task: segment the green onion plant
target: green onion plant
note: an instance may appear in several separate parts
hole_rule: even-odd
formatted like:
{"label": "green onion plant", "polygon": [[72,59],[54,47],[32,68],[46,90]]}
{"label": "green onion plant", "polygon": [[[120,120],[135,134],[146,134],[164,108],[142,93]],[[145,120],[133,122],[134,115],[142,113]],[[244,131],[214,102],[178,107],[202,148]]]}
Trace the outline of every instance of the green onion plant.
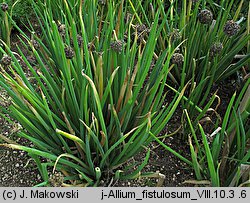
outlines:
{"label": "green onion plant", "polygon": [[[50,180],[48,172],[50,166],[64,174],[63,184],[78,186],[91,186],[98,185],[101,180],[108,181],[109,177],[119,179],[132,179],[142,176],[141,171],[148,161],[150,152],[147,146],[153,139],[150,133],[159,134],[169,121],[184,94],[186,86],[166,105],[166,99],[165,86],[170,68],[171,51],[167,49],[161,54],[152,69],[152,61],[157,40],[165,24],[158,24],[160,12],[156,12],[154,22],[150,24],[150,33],[146,43],[139,42],[138,37],[131,39],[130,35],[133,19],[127,22],[118,14],[123,10],[116,12],[112,3],[108,3],[106,16],[99,13],[99,5],[94,1],[80,1],[76,12],[71,12],[70,4],[65,0],[61,12],[61,23],[55,18],[51,8],[42,3],[33,6],[42,30],[42,36],[38,37],[31,26],[30,29],[31,33],[30,37],[15,25],[21,34],[20,40],[29,52],[28,58],[18,46],[18,53],[13,53],[5,43],[7,49],[0,48],[2,53],[11,57],[11,62],[1,66],[0,86],[4,88],[12,98],[12,103],[8,112],[10,116],[20,122],[24,129],[18,135],[33,142],[34,148],[13,144],[5,144],[9,147],[26,151],[36,162],[44,181],[39,186],[49,184]],[[123,170],[123,165],[140,151],[146,148],[148,152],[142,164],[131,174]],[[29,71],[31,76],[25,76],[25,68]],[[128,32],[128,39],[124,39],[124,32]],[[47,162],[41,161],[41,157],[46,158]],[[153,174],[146,174],[148,178]],[[7,110],[0,108],[4,113]]]}
{"label": "green onion plant", "polygon": [[189,117],[187,109],[185,112],[191,131],[189,141],[193,165],[196,177],[200,181],[205,179],[210,181],[211,186],[228,186],[232,187],[239,186],[245,186],[249,185],[250,175],[249,177],[250,163],[249,164],[250,157],[249,150],[250,130],[249,126],[250,104],[250,85],[250,78],[248,80],[240,92],[232,96],[228,106],[221,126],[215,126],[214,132],[210,134],[206,134],[201,124],[198,124],[199,128],[199,132],[194,132],[194,127]]}

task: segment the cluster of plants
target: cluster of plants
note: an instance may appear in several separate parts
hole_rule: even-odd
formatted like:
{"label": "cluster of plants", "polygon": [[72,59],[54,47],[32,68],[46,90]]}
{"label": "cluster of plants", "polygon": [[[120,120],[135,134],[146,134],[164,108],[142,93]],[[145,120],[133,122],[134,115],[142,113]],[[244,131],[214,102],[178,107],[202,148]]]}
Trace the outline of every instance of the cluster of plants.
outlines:
{"label": "cluster of plants", "polygon": [[[12,148],[26,151],[35,161],[44,181],[40,186],[51,184],[67,186],[97,186],[102,181],[134,179],[140,177],[153,177],[162,179],[164,175],[155,172],[143,173],[142,169],[148,164],[151,150],[149,144],[154,141],[163,146],[162,150],[168,150],[190,166],[195,173],[195,184],[207,184],[211,186],[237,186],[250,184],[249,150],[250,132],[249,124],[250,104],[249,72],[250,56],[249,48],[250,32],[250,7],[242,0],[222,1],[188,0],[181,1],[169,0],[119,1],[103,0],[87,1],[67,0],[53,0],[33,1],[28,1],[31,6],[42,33],[36,33],[33,23],[28,20],[25,24],[25,32],[13,17],[6,1],[1,4],[1,45],[0,86],[5,89],[12,99],[12,105],[7,108],[0,107],[2,117],[7,114],[19,122],[23,128],[18,135],[32,142],[34,147],[23,146],[9,143],[4,145]],[[175,135],[174,139],[183,139],[190,147],[190,158],[166,145],[161,134],[167,125],[171,125],[171,119],[177,108],[181,108],[183,113],[179,128],[176,132],[181,138]],[[217,111],[221,101],[218,92],[215,88],[220,82],[224,83],[234,77],[240,84],[233,95],[224,114],[220,116]],[[128,160],[143,150],[147,150],[145,158],[138,166],[125,167]],[[20,43],[16,48],[17,52],[12,51],[10,36],[12,26],[18,31]],[[204,120],[210,121],[210,127],[214,131],[207,133],[204,125]],[[53,176],[48,175],[53,167]]]}

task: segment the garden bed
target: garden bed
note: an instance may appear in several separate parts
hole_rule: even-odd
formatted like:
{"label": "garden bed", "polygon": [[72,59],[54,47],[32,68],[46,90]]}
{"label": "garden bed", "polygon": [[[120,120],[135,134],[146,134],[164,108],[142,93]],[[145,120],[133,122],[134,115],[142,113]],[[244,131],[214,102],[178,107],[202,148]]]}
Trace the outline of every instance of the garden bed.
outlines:
{"label": "garden bed", "polygon": [[[170,1],[163,4],[159,0],[132,1],[83,1],[71,0],[39,1],[7,2],[1,1],[0,19],[2,23],[0,30],[0,128],[0,186],[138,186],[242,186],[249,185],[250,157],[250,75],[249,71],[250,59],[250,5],[241,0],[225,1]],[[32,21],[22,19],[23,24],[17,19],[14,8],[22,9],[21,4],[26,6]]]}
{"label": "garden bed", "polygon": [[[42,182],[41,177],[35,163],[27,154],[26,152],[9,149],[10,148],[0,147],[0,167],[1,171],[0,178],[0,187],[30,187],[38,184]],[[155,142],[150,145],[151,155],[149,162],[142,172],[159,172],[166,177],[162,186],[167,187],[180,187],[195,186],[195,184],[189,184],[184,181],[194,181],[195,179],[193,171],[190,167],[171,153],[163,149],[158,143]],[[153,187],[157,185],[158,178],[142,178],[133,180],[119,181],[112,180],[107,181],[103,181],[101,186],[124,187],[145,187],[143,186]],[[222,84],[214,88],[220,90],[221,95],[219,95],[223,102],[219,107],[218,111],[223,118],[227,106],[233,92],[237,88],[234,77],[232,79],[227,81],[227,84]],[[15,137],[13,137],[18,128],[18,123],[11,124],[2,118],[1,121],[1,127],[0,133],[12,138],[22,145],[30,145],[30,143],[26,140]],[[181,134],[178,134],[173,137],[167,138],[164,143],[171,147],[175,150],[184,154],[189,154],[189,147],[187,142],[183,141]],[[177,130],[181,122],[182,113],[180,108],[174,115],[169,124],[162,133],[171,133]],[[137,157],[133,158],[128,162],[141,162],[145,156],[145,152],[141,152]],[[8,96],[2,90],[2,96],[7,100],[3,105],[8,105]],[[206,131],[210,130],[209,124]]]}

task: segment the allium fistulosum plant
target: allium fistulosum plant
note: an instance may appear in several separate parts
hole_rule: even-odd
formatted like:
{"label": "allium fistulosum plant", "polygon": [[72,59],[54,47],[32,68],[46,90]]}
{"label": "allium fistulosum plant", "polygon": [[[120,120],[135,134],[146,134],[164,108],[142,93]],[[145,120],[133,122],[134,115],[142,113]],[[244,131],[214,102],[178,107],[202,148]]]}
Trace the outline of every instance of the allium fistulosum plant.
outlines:
{"label": "allium fistulosum plant", "polygon": [[[228,105],[222,124],[216,127],[213,133],[209,134],[205,133],[201,123],[199,126],[200,133],[194,131],[194,127],[190,119],[187,111],[185,111],[186,116],[192,133],[189,138],[189,141],[193,164],[196,177],[199,181],[193,183],[198,183],[202,180],[209,180],[211,186],[228,186],[232,187],[239,186],[245,186],[249,185],[250,178],[249,174],[250,166],[249,160],[250,160],[249,146],[250,134],[249,126],[250,104],[250,79],[248,79],[241,91],[233,95]],[[199,134],[201,134],[202,142],[198,142]]]}
{"label": "allium fistulosum plant", "polygon": [[15,6],[19,1],[17,1],[14,3],[10,5],[9,5],[7,1],[1,0],[0,3],[0,39],[3,40],[10,48],[10,39],[11,35],[12,25],[10,21],[10,17],[12,16],[13,9]]}
{"label": "allium fistulosum plant", "polygon": [[[235,73],[243,68],[250,62],[249,47],[250,34],[249,31],[249,19],[242,17],[242,12],[243,1],[237,4],[233,4],[240,1],[221,1],[219,5],[215,5],[211,1],[196,1],[196,2],[184,0],[181,4],[177,1],[170,1],[172,2],[167,11],[161,4],[161,16],[168,16],[166,23],[159,38],[158,47],[156,53],[159,53],[167,47],[171,46],[174,53],[170,63],[174,64],[170,77],[174,84],[181,87],[185,86],[186,82],[191,80],[191,86],[187,95],[189,99],[188,102],[183,102],[183,104],[189,111],[192,121],[198,113],[189,101],[200,107],[204,107],[211,92],[213,85],[225,80],[237,74]],[[232,7],[237,5],[237,9]],[[214,5],[216,9],[212,9]]]}
{"label": "allium fistulosum plant", "polygon": [[[73,18],[70,7],[64,0],[63,5],[61,22],[54,18],[51,8],[45,4],[33,5],[43,32],[40,39],[33,31],[29,37],[17,27],[22,34],[20,39],[29,52],[29,57],[25,56],[22,50],[18,47],[18,53],[14,53],[6,46],[6,51],[0,47],[0,51],[11,59],[9,63],[1,66],[0,86],[4,88],[12,98],[12,104],[7,112],[25,128],[18,134],[34,143],[34,147],[30,147],[11,144],[5,145],[12,148],[26,151],[35,160],[44,180],[43,185],[50,183],[48,172],[49,166],[63,173],[65,178],[60,180],[65,182],[69,181],[70,185],[97,185],[102,179],[106,180],[110,177],[125,179],[138,177],[149,158],[149,149],[144,161],[134,172],[127,174],[122,167],[124,163],[148,145],[153,139],[150,132],[157,136],[167,124],[178,105],[185,91],[185,87],[173,100],[166,104],[165,85],[170,68],[171,51],[167,48],[160,56],[156,63],[152,67],[152,61],[157,40],[163,27],[163,23],[158,24],[160,12],[156,12],[154,21],[150,26],[150,32],[146,43],[139,42],[136,34],[133,41],[130,37],[133,18],[127,24],[123,18],[122,8],[116,12],[113,4],[108,4],[106,15],[100,15],[96,1],[79,1],[77,19]],[[24,69],[29,70],[31,77],[26,76]],[[124,33],[128,32],[128,38],[124,40]],[[41,162],[40,157],[46,158],[46,162]]]}
{"label": "allium fistulosum plant", "polygon": [[[249,172],[250,170],[250,152],[249,148],[250,136],[250,128],[249,124],[250,110],[250,79],[248,79],[241,91],[234,93],[227,107],[222,123],[214,126],[214,131],[211,133],[206,132],[201,123],[198,123],[198,132],[196,129],[193,122],[192,122],[187,109],[184,110],[184,114],[186,118],[186,121],[190,129],[190,134],[188,134],[189,140],[188,140],[190,148],[191,161],[184,155],[168,146],[157,137],[150,133],[163,148],[169,151],[192,168],[195,174],[195,180],[186,180],[185,183],[197,185],[205,185],[215,187],[226,187],[249,186],[250,180]],[[203,110],[199,109],[201,115]]]}

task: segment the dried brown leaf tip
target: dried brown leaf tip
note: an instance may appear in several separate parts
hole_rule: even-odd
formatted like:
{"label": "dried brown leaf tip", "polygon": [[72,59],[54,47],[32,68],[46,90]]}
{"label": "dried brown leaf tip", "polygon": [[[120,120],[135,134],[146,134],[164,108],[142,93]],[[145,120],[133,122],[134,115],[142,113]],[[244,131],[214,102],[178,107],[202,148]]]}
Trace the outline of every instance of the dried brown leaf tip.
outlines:
{"label": "dried brown leaf tip", "polygon": [[4,3],[1,3],[1,8],[3,12],[6,12],[7,11],[9,7],[7,3],[6,2],[2,2]]}
{"label": "dried brown leaf tip", "polygon": [[228,20],[224,26],[223,30],[226,35],[230,37],[234,36],[235,35],[239,32],[240,28],[240,25],[232,20],[229,20],[229,22]]}
{"label": "dried brown leaf tip", "polygon": [[184,56],[180,53],[174,53],[171,58],[171,63],[177,65],[177,66],[181,66],[183,64],[184,60]]}
{"label": "dried brown leaf tip", "polygon": [[67,48],[66,46],[64,50],[65,52],[66,58],[68,59],[72,59],[75,55],[75,53],[73,48],[69,46],[67,46]]}
{"label": "dried brown leaf tip", "polygon": [[6,55],[4,55],[1,60],[0,62],[2,66],[6,67],[7,66],[11,65],[12,59],[10,56]]}
{"label": "dried brown leaf tip", "polygon": [[213,15],[211,11],[206,9],[202,10],[201,11],[198,15],[199,22],[203,24],[209,24],[211,23],[213,19]]}

